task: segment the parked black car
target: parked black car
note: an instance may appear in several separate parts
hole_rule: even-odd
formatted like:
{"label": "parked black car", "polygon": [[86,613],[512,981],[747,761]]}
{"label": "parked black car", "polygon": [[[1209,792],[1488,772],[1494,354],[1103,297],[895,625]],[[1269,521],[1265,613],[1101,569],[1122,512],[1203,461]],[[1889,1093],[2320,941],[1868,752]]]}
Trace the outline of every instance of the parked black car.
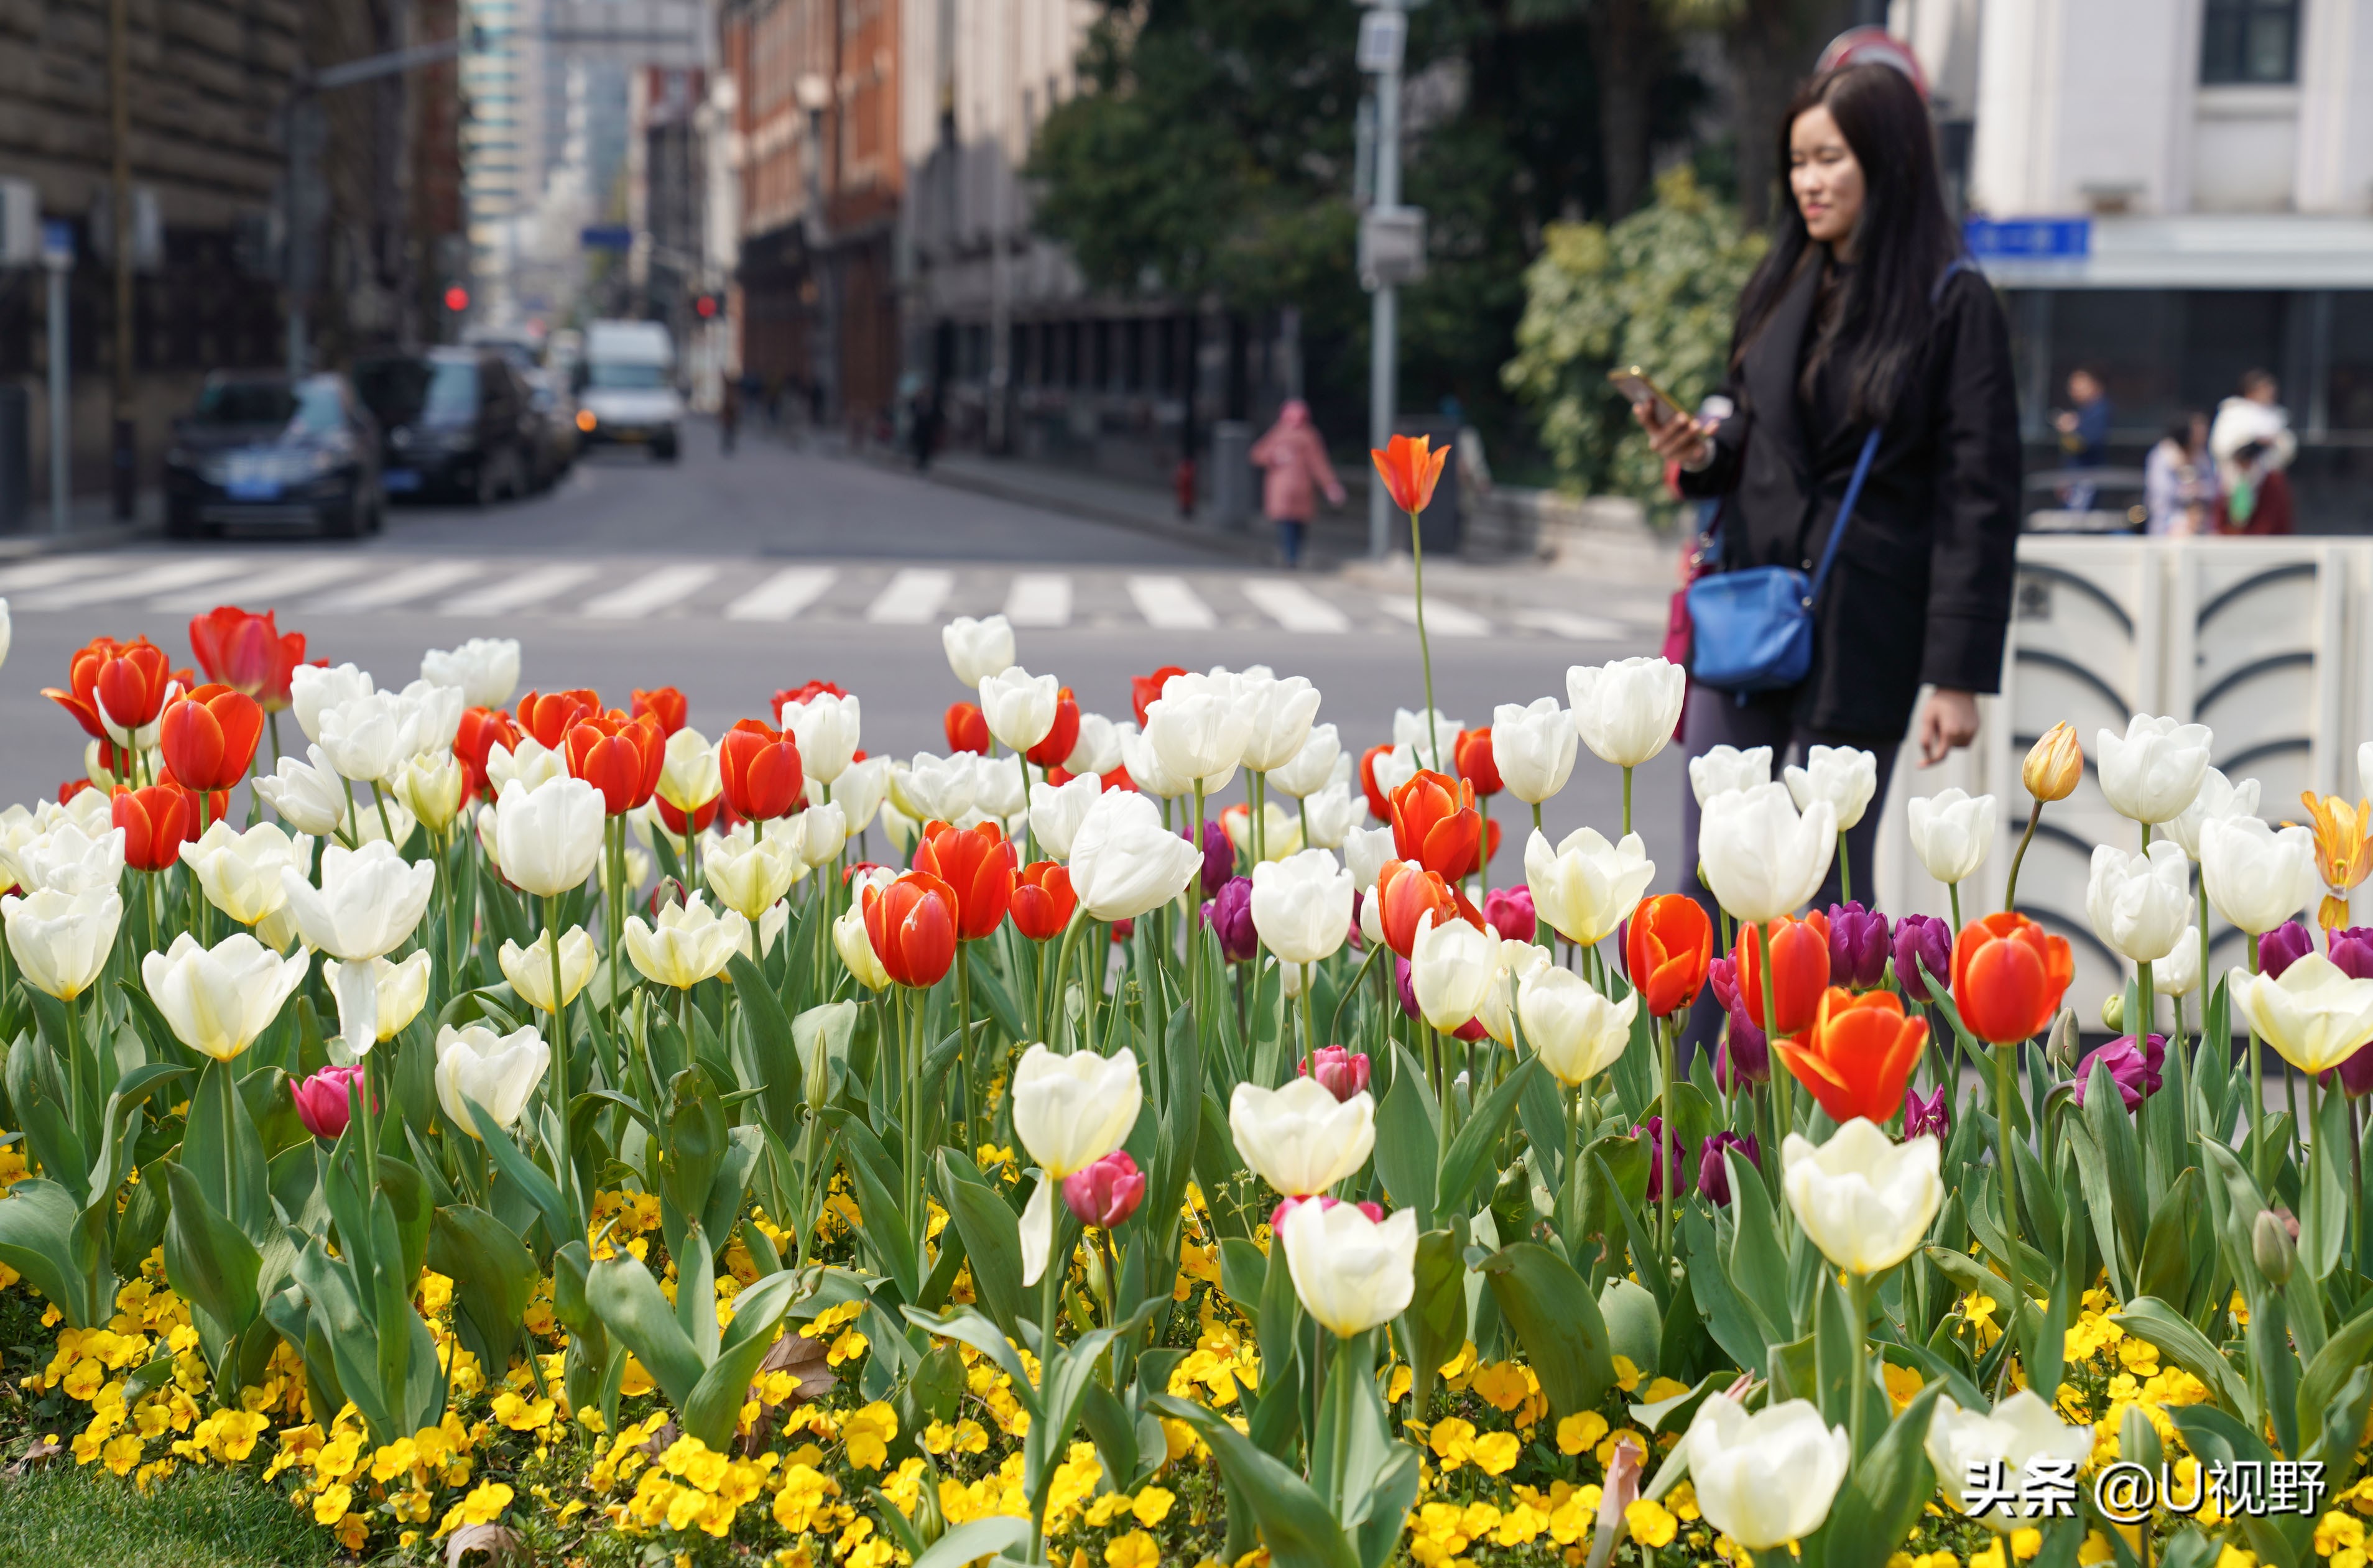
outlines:
{"label": "parked black car", "polygon": [[176,421],[165,462],[167,533],[177,537],[220,532],[232,526],[310,527],[347,538],[380,527],[383,510],[378,425],[344,376],[321,373],[293,381],[284,374],[216,372],[205,380],[193,413]]}
{"label": "parked black car", "polygon": [[450,494],[481,505],[525,495],[535,482],[540,422],[521,380],[498,351],[447,347],[415,354],[373,357],[357,364],[356,386],[383,428],[384,486],[391,496]]}

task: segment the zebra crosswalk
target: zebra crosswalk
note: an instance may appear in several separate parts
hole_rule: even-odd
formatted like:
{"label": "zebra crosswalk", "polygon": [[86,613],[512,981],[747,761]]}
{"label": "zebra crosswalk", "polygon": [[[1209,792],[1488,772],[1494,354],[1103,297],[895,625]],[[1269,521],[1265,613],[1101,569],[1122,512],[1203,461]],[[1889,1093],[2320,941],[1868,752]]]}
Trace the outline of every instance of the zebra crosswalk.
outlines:
{"label": "zebra crosswalk", "polygon": [[[1333,578],[1269,572],[1014,568],[980,565],[625,557],[554,562],[498,556],[438,556],[386,553],[212,550],[65,555],[0,566],[0,590],[16,615],[99,615],[122,610],[187,615],[224,603],[275,611],[298,625],[306,615],[427,615],[495,623],[531,618],[611,625],[694,617],[748,625],[932,626],[953,615],[1004,613],[1018,627],[1037,630],[1146,628],[1180,633],[1249,628],[1315,638],[1405,634],[1417,616],[1414,599]],[[1644,645],[1661,629],[1665,611],[1658,595],[1577,580],[1569,605],[1480,606],[1437,591],[1424,604],[1428,632],[1448,638],[1507,638]]]}

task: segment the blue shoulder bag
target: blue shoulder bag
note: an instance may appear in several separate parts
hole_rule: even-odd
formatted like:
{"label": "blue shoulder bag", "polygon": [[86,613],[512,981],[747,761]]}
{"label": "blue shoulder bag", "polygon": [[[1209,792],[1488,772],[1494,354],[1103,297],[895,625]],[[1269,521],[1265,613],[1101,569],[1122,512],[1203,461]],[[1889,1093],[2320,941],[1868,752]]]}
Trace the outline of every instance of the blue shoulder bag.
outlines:
{"label": "blue shoulder bag", "polygon": [[[1795,686],[1807,675],[1812,659],[1816,610],[1875,458],[1881,433],[1875,427],[1867,435],[1813,576],[1783,565],[1716,572],[1701,578],[1686,590],[1692,638],[1691,677],[1701,684],[1742,696]],[[1932,290],[1932,306],[1954,275],[1970,263],[1958,259],[1946,268]],[[1721,546],[1718,525],[1711,548],[1718,554]]]}

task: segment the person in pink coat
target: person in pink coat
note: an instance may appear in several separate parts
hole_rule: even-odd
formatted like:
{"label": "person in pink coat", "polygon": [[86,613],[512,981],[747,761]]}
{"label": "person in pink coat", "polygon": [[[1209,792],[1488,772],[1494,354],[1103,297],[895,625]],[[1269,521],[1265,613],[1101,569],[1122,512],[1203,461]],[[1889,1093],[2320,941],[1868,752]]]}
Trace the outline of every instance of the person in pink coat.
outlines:
{"label": "person in pink coat", "polygon": [[1305,531],[1315,510],[1315,494],[1323,490],[1331,507],[1341,507],[1346,495],[1327,456],[1323,442],[1312,423],[1307,404],[1299,398],[1286,401],[1273,425],[1251,448],[1250,462],[1263,472],[1263,512],[1278,528],[1282,558],[1288,567],[1298,564]]}

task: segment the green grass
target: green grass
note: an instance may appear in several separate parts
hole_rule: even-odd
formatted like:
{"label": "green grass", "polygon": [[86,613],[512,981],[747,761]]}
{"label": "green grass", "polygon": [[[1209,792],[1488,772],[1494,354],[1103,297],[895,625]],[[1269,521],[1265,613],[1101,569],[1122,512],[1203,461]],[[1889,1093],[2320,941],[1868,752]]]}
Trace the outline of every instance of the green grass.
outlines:
{"label": "green grass", "polygon": [[18,1478],[0,1480],[0,1568],[306,1568],[336,1561],[335,1546],[277,1492],[244,1473],[218,1469],[185,1470],[140,1493],[130,1481],[62,1457]]}

